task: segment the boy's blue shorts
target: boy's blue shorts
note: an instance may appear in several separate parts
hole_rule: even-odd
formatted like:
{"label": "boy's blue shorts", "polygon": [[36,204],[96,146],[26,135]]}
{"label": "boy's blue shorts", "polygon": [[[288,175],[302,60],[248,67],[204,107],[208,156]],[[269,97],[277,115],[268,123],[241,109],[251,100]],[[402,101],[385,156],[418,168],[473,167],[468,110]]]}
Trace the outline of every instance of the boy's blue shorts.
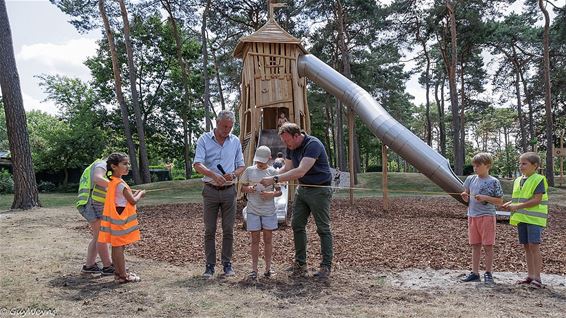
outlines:
{"label": "boy's blue shorts", "polygon": [[86,205],[78,206],[77,208],[79,212],[89,223],[95,220],[100,219],[102,218],[104,206],[103,204],[95,204],[93,203],[89,200]]}
{"label": "boy's blue shorts", "polygon": [[541,226],[525,223],[519,223],[517,227],[518,231],[519,240],[520,244],[540,244],[541,240],[542,232],[544,228]]}

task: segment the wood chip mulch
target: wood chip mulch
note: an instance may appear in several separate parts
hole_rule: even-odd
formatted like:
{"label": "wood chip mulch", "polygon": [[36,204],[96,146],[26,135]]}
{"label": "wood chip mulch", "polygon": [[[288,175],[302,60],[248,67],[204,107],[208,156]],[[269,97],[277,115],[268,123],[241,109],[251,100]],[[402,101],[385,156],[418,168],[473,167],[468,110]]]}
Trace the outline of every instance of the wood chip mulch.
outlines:
{"label": "wood chip mulch", "polygon": [[[352,207],[348,200],[334,199],[332,205],[332,224],[334,240],[334,269],[390,269],[421,268],[466,270],[470,268],[471,251],[467,239],[466,207],[450,198],[406,197],[390,200],[389,209],[384,210],[381,199],[357,199]],[[168,262],[179,266],[187,263],[204,264],[202,205],[193,203],[139,207],[139,214],[143,240],[128,248],[128,252],[138,256]],[[565,208],[551,206],[549,224],[543,235],[542,251],[544,264],[543,273],[566,274],[566,223]],[[522,247],[518,242],[516,231],[506,220],[502,219],[497,222],[497,233],[494,266],[494,271],[526,271],[525,255]],[[291,227],[283,226],[274,233],[274,264],[279,270],[293,263],[293,235]],[[249,235],[242,227],[241,211],[244,203],[239,202],[236,223],[233,262],[236,268],[248,268],[251,263],[249,252]],[[309,266],[315,269],[320,261],[320,245],[313,218],[310,218],[307,230],[309,239],[308,252]],[[217,234],[217,258],[220,259],[221,227],[219,219]]]}

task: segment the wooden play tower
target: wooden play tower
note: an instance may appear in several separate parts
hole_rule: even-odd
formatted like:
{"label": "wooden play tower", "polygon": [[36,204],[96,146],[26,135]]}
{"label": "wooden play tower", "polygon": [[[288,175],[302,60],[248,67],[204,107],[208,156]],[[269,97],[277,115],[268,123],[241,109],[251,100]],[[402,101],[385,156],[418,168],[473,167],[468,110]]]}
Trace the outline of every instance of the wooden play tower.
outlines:
{"label": "wooden play tower", "polygon": [[306,93],[306,79],[299,77],[297,69],[297,60],[299,55],[307,54],[300,41],[286,32],[273,18],[273,8],[281,4],[270,4],[270,14],[267,23],[258,30],[252,34],[241,38],[234,51],[234,57],[243,59],[243,67],[241,79],[241,98],[239,111],[240,119],[240,137],[245,162],[247,166],[252,165],[255,150],[258,146],[265,145],[271,148],[273,159],[279,151],[284,153],[285,147],[280,140],[278,134],[278,119],[282,112],[288,121],[296,123],[306,132],[310,132],[310,121]]}

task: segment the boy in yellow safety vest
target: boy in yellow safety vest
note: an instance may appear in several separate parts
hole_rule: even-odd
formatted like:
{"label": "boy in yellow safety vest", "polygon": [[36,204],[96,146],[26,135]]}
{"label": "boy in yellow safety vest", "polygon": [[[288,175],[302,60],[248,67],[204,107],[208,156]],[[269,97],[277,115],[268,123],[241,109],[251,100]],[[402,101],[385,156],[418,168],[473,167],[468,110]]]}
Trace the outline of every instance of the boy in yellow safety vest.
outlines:
{"label": "boy in yellow safety vest", "polygon": [[515,180],[513,188],[512,200],[501,206],[511,212],[510,224],[518,227],[519,241],[523,245],[526,253],[528,275],[525,279],[518,282],[518,284],[527,285],[537,289],[542,288],[541,276],[542,262],[542,258],[540,250],[541,236],[543,229],[547,226],[548,210],[548,186],[546,178],[536,172],[541,162],[540,157],[535,152],[528,152],[521,155],[519,159],[519,169],[522,175]]}
{"label": "boy in yellow safety vest", "polygon": [[[98,159],[86,168],[81,176],[78,193],[78,199],[76,206],[79,212],[88,221],[92,234],[92,238],[88,246],[86,261],[82,268],[81,272],[93,274],[114,275],[114,267],[111,261],[108,244],[97,242],[103,211],[106,194],[106,189],[108,184],[108,180],[105,175],[107,171],[106,164],[106,159]],[[98,254],[102,262],[102,268],[95,262]]]}

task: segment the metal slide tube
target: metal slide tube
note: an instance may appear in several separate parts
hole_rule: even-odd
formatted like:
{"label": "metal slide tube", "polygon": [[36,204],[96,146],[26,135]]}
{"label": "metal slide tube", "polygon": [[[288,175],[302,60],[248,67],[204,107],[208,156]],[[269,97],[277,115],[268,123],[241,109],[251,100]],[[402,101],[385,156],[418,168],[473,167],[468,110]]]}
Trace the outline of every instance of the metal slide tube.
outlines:
{"label": "metal slide tube", "polygon": [[410,163],[417,169],[445,191],[460,202],[464,203],[459,194],[464,190],[462,181],[455,175],[450,166],[448,160],[441,155],[397,121],[383,108],[375,101],[369,93],[311,54],[299,56],[298,63],[298,71],[300,76],[305,76],[347,105],[351,107],[354,111],[378,138],[394,151]]}

